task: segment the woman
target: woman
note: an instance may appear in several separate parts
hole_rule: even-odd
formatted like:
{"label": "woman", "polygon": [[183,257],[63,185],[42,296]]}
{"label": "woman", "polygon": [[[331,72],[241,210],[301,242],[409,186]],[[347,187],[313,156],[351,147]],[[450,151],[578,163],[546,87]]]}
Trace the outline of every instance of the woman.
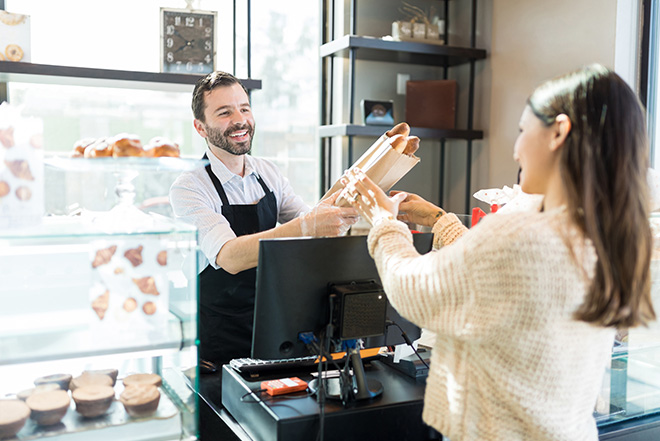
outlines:
{"label": "woman", "polygon": [[[598,440],[593,411],[611,350],[615,328],[640,325],[656,318],[650,298],[651,233],[648,222],[646,171],[648,166],[648,151],[643,111],[633,91],[615,73],[595,64],[543,84],[530,97],[520,119],[520,133],[514,147],[514,158],[521,168],[520,184],[524,192],[545,195],[541,211],[490,215],[469,231],[451,214],[413,194],[395,193],[390,199],[360,171],[344,179],[346,197],[373,226],[367,242],[390,301],[404,317],[437,334],[425,397],[424,420],[452,440]],[[411,244],[411,233],[404,223],[396,221],[397,212],[400,220],[433,227],[438,251],[420,256]]]}

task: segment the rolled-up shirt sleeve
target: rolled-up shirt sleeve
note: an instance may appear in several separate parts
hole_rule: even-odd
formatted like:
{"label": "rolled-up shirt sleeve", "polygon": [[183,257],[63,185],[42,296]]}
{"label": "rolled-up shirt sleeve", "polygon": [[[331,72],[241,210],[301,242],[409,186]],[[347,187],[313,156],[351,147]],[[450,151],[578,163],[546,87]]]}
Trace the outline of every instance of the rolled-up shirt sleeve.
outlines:
{"label": "rolled-up shirt sleeve", "polygon": [[194,225],[198,230],[198,237],[200,249],[213,268],[218,269],[216,262],[216,257],[223,245],[228,241],[236,237],[227,220],[221,213],[221,205],[218,195],[209,193],[208,189],[194,174],[182,174],[173,184],[170,190],[170,202],[176,217],[187,223]]}

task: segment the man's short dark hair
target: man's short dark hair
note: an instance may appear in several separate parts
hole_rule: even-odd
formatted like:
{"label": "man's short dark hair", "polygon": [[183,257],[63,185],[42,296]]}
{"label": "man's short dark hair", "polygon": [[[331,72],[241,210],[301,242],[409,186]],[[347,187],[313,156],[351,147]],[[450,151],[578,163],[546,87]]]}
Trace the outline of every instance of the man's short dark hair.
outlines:
{"label": "man's short dark hair", "polygon": [[191,105],[194,117],[200,121],[205,122],[204,111],[206,106],[204,94],[218,87],[226,87],[235,84],[240,84],[244,91],[249,95],[248,91],[238,78],[228,73],[220,71],[215,71],[198,80],[194,88]]}

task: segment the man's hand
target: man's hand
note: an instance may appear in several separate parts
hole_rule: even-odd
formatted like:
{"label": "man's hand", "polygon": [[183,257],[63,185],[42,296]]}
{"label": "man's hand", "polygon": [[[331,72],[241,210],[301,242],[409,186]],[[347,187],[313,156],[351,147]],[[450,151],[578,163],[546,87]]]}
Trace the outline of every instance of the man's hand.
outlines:
{"label": "man's hand", "polygon": [[333,205],[341,191],[337,191],[325,199],[319,202],[312,210],[301,217],[301,230],[302,236],[325,237],[339,236],[347,232],[351,225],[357,222],[358,218],[358,213],[354,208],[348,207],[338,207]]}

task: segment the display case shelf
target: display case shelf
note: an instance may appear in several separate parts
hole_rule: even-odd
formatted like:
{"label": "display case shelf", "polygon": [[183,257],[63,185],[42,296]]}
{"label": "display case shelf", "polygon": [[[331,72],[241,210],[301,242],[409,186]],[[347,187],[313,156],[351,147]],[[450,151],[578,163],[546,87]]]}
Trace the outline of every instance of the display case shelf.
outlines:
{"label": "display case shelf", "polygon": [[320,49],[320,57],[337,56],[348,58],[352,49],[356,49],[355,54],[357,60],[364,60],[449,67],[464,64],[470,61],[486,59],[486,51],[482,49],[450,46],[419,42],[410,42],[387,40],[373,37],[350,35],[346,35],[322,45]]}
{"label": "display case shelf", "polygon": [[[43,428],[29,421],[18,431],[17,440],[54,439],[66,441],[131,439],[148,440],[197,440],[197,396],[195,392],[197,377],[197,231],[195,227],[160,215],[141,213],[146,222],[109,232],[95,219],[112,217],[113,210],[89,215],[85,212],[75,216],[45,216],[40,225],[0,230],[0,346],[0,396],[10,400],[33,386],[37,378],[58,373],[69,373],[74,377],[87,370],[113,368],[118,370],[119,380],[114,387],[115,396],[119,397],[123,389],[121,378],[134,373],[158,373],[162,379],[160,404],[154,415],[137,418],[128,415],[119,401],[114,401],[105,415],[87,420],[77,413],[73,401],[62,422]],[[102,162],[89,164],[98,173],[103,172]],[[146,165],[141,163],[133,166],[153,169],[158,164]],[[108,166],[105,171],[111,173],[114,166]],[[62,171],[70,173],[70,168],[64,167]],[[140,284],[148,278],[151,284]]]}
{"label": "display case shelf", "polygon": [[[17,82],[64,85],[104,87],[167,91],[189,92],[201,75],[118,70],[68,66],[28,63],[20,62],[0,61],[0,82]],[[242,84],[249,90],[261,89],[262,84],[261,80],[253,79],[241,79]]]}

